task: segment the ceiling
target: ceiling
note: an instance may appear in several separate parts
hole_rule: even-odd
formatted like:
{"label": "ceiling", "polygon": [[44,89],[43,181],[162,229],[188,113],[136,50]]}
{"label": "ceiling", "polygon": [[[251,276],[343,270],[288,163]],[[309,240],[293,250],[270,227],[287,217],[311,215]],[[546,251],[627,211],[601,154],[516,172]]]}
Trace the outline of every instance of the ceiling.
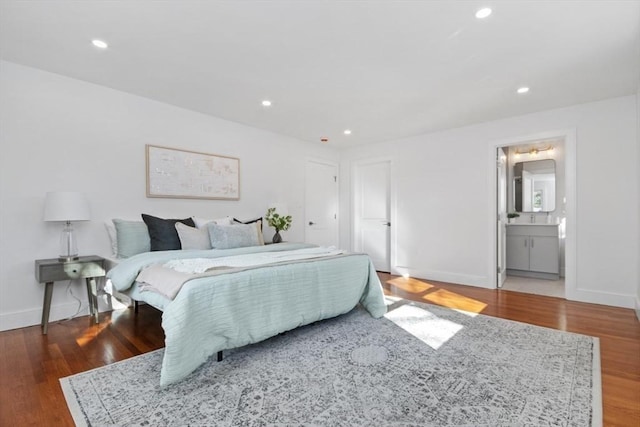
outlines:
{"label": "ceiling", "polygon": [[[640,78],[640,1],[602,1],[328,1],[148,1],[142,0],[112,1],[18,1],[0,0],[0,58],[56,73],[319,144],[321,136],[329,138],[329,144],[338,147],[378,142],[538,111],[636,93]],[[475,12],[486,5],[494,12],[484,20],[476,19]],[[105,51],[92,46],[91,39],[102,39],[110,45]],[[515,93],[520,86],[531,87],[528,94]],[[274,103],[268,109],[260,104],[265,98]],[[342,134],[346,128],[353,130],[351,136]]]}

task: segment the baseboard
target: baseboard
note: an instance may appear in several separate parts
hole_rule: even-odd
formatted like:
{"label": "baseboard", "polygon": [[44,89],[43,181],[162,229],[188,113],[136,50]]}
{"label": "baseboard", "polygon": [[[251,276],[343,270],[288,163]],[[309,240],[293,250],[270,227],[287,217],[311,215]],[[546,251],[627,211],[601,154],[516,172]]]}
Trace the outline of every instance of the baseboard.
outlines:
{"label": "baseboard", "polygon": [[459,274],[448,272],[414,269],[402,266],[393,266],[391,273],[397,275],[409,274],[412,277],[455,284],[474,286],[484,288],[492,289],[496,288],[496,284],[489,284],[490,280],[486,276],[482,276]]}
{"label": "baseboard", "polygon": [[640,297],[637,297],[635,303],[635,310],[636,316],[639,322],[640,320]]}
{"label": "baseboard", "polygon": [[[42,307],[39,307],[31,309],[1,314],[0,315],[0,331],[3,331],[33,326],[40,325],[42,316]],[[52,305],[50,310],[49,323],[65,319],[75,314],[78,309],[78,302],[68,302],[62,304]],[[112,311],[111,303],[107,296],[99,296],[98,299],[99,312]],[[89,316],[89,310],[87,301],[82,301],[82,307],[76,316]]]}
{"label": "baseboard", "polygon": [[574,301],[596,304],[612,306],[616,307],[634,309],[634,303],[636,307],[639,305],[637,301],[634,302],[634,297],[630,295],[618,294],[606,292],[587,290],[565,288],[566,295],[566,299]]}
{"label": "baseboard", "polygon": [[514,276],[531,278],[547,280],[552,280],[556,281],[560,279],[560,275],[558,274],[538,272],[522,270],[518,270],[506,269],[506,276]]}

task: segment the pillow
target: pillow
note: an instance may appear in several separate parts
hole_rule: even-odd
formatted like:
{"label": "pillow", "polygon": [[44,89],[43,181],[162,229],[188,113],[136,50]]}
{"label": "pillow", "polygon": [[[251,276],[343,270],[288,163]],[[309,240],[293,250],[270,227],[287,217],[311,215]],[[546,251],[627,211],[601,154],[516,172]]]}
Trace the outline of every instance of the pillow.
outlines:
{"label": "pillow", "polygon": [[264,238],[262,230],[262,219],[260,219],[252,223],[256,225],[256,231],[258,235],[259,244],[260,246],[264,245]]}
{"label": "pillow", "polygon": [[150,239],[148,229],[144,222],[140,221],[129,221],[118,219],[112,219],[116,231],[117,255],[120,258],[126,258],[141,253],[150,251]]}
{"label": "pillow", "polygon": [[250,224],[260,222],[260,231],[262,231],[262,217],[257,218],[252,220],[242,221],[238,219],[234,218],[233,217],[233,222],[241,224]]}
{"label": "pillow", "polygon": [[180,222],[189,226],[195,227],[194,221],[190,218],[182,219],[164,219],[145,214],[141,214],[142,218],[148,229],[150,240],[150,251],[177,250],[182,249],[179,237],[175,227],[176,222]]}
{"label": "pillow", "polygon": [[253,224],[225,225],[220,225],[213,223],[207,224],[211,245],[215,249],[228,249],[261,245],[258,230],[257,226]]}
{"label": "pillow", "polygon": [[231,217],[228,216],[216,219],[205,219],[193,216],[192,218],[197,228],[204,228],[208,223],[213,222],[220,225],[232,225],[233,221]]}
{"label": "pillow", "polygon": [[197,249],[210,249],[212,248],[207,228],[201,229],[188,226],[180,222],[176,222],[175,227],[178,234],[182,249],[184,250]]}
{"label": "pillow", "polygon": [[117,235],[115,226],[112,220],[108,220],[104,222],[110,241],[111,245],[111,252],[112,256],[116,257],[118,256],[117,239]]}

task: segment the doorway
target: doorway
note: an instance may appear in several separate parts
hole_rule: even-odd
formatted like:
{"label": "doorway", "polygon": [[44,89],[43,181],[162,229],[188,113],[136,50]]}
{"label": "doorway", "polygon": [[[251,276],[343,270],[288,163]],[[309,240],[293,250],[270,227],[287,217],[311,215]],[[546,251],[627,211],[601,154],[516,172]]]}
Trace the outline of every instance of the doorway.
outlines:
{"label": "doorway", "polygon": [[391,272],[391,211],[390,207],[391,195],[391,161],[387,160],[376,161],[356,164],[354,170],[354,250],[368,254],[376,270],[383,272]]}
{"label": "doorway", "polygon": [[[511,141],[495,148],[494,163],[497,158],[496,189],[496,258],[497,272],[495,286],[501,289],[564,298],[569,294],[565,278],[571,270],[566,268],[567,232],[567,221],[571,221],[572,206],[568,206],[566,197],[570,194],[566,183],[573,182],[575,178],[567,174],[567,135],[557,135],[548,137]],[[506,217],[515,217],[505,221]]]}

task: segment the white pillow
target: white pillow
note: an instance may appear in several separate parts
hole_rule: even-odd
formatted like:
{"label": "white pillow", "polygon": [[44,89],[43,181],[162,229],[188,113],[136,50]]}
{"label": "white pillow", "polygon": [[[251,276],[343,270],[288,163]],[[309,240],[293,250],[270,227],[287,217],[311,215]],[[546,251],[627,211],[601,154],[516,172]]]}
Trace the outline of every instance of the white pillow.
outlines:
{"label": "white pillow", "polygon": [[111,246],[112,255],[117,258],[118,248],[117,235],[115,226],[112,220],[106,220],[104,223],[110,240]]}
{"label": "white pillow", "polygon": [[206,228],[200,229],[188,226],[180,222],[176,222],[175,227],[181,243],[182,250],[199,249],[197,250],[212,249],[208,229]]}
{"label": "white pillow", "polygon": [[195,224],[198,229],[203,228],[209,223],[213,222],[214,223],[220,225],[231,225],[233,224],[233,220],[232,218],[228,216],[216,219],[206,219],[200,218],[193,216],[192,218]]}

